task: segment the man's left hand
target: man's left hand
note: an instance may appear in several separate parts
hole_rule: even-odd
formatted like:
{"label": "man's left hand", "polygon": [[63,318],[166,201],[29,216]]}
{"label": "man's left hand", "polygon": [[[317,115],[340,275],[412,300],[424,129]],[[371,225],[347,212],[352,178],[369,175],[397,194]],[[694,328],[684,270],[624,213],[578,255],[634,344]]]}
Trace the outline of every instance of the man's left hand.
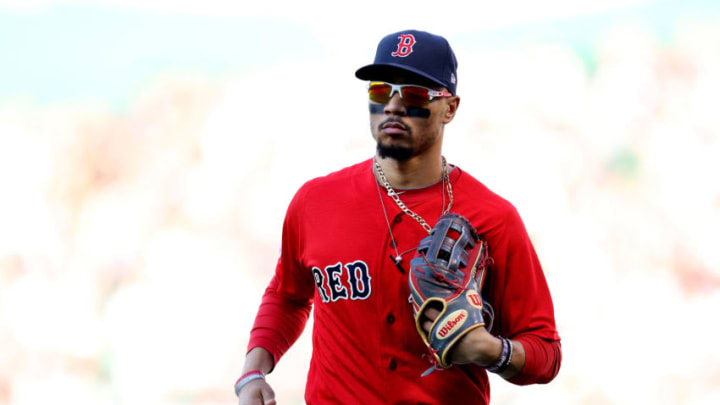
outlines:
{"label": "man's left hand", "polygon": [[[478,327],[467,333],[452,349],[450,353],[450,359],[452,363],[459,364],[476,363],[482,365],[487,365],[491,364],[499,358],[502,350],[502,342],[497,338],[492,335],[483,327]],[[426,333],[430,333],[431,328],[434,321],[441,312],[437,309],[430,307],[425,310],[422,326]]]}

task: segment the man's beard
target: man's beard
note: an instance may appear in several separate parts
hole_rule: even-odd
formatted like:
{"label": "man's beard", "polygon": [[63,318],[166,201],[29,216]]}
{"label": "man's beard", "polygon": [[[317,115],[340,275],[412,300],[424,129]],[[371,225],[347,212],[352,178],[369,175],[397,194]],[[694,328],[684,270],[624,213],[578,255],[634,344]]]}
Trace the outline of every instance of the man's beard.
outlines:
{"label": "man's beard", "polygon": [[[384,159],[387,158],[391,158],[400,161],[406,161],[413,157],[416,151],[413,147],[401,146],[383,145],[378,136],[377,145],[377,151],[379,156]],[[401,120],[395,117],[390,117],[378,125],[378,133],[382,130],[383,126],[389,123],[400,123],[408,133],[411,139],[411,129],[406,126]]]}
{"label": "man's beard", "polygon": [[398,161],[407,161],[415,155],[415,149],[411,147],[397,146],[390,146],[384,145],[378,140],[377,147],[377,151],[379,156],[384,159],[389,157]]}

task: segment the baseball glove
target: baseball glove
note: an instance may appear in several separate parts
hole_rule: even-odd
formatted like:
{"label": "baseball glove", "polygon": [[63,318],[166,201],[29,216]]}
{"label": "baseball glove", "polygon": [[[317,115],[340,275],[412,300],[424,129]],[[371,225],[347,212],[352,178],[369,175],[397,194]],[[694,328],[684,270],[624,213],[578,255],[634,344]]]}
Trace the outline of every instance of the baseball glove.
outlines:
{"label": "baseball glove", "polygon": [[[433,365],[423,376],[436,369],[445,369],[451,366],[449,354],[453,347],[465,334],[478,327],[487,326],[490,330],[494,314],[489,304],[483,300],[480,294],[484,280],[486,268],[490,261],[486,240],[482,240],[468,220],[457,214],[452,213],[441,216],[430,235],[422,239],[415,255],[410,264],[411,270],[409,274],[410,298],[413,308],[417,330],[430,352],[429,360]],[[440,313],[433,323],[429,334],[422,328],[423,312],[429,307],[437,308]]]}

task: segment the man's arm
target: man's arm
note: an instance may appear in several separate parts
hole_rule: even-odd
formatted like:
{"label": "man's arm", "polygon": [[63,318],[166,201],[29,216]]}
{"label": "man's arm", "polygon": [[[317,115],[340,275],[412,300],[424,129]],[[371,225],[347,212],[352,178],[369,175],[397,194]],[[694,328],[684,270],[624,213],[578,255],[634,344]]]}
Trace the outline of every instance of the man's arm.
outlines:
{"label": "man's arm", "polygon": [[[257,369],[264,375],[269,374],[282,356],[298,338],[302,332],[308,319],[313,299],[292,300],[278,292],[279,286],[278,278],[274,276],[264,295],[251,334],[248,350],[241,375]],[[241,388],[239,395],[239,404],[244,405],[275,405],[274,392],[264,378],[251,381]]]}
{"label": "man's arm", "polygon": [[[511,341],[513,348],[511,364],[499,375],[510,382],[519,385],[537,384],[548,383],[556,376],[559,371],[562,358],[560,345],[560,341],[550,341],[531,335],[525,335]],[[483,328],[477,328],[469,333],[466,340],[461,342],[455,352],[451,353],[453,359],[457,358],[457,362],[470,361],[485,366],[495,363],[501,355],[502,343],[500,339],[490,334]]]}
{"label": "man's arm", "polygon": [[273,356],[265,349],[261,347],[255,347],[247,353],[244,365],[242,372],[243,374],[252,370],[260,370],[263,374],[267,375],[273,370],[274,366]]}
{"label": "man's arm", "polygon": [[557,340],[549,340],[533,335],[526,335],[515,339],[516,345],[522,345],[525,364],[515,375],[501,375],[512,383],[517,385],[540,384],[548,383],[556,377],[560,369],[562,358],[561,342]]}
{"label": "man's arm", "polygon": [[[511,362],[499,375],[514,384],[523,385],[549,382],[557,375],[562,361],[560,339],[556,329],[552,299],[539,260],[522,221],[514,207],[509,205],[499,224],[491,228],[484,234],[488,239],[490,253],[494,263],[488,270],[488,282],[485,289],[495,310],[495,321],[492,334],[483,328],[472,329],[450,352],[451,362],[460,364],[472,362],[484,366],[494,365],[502,356],[503,344],[499,336],[511,338],[512,350]],[[439,311],[432,308],[425,310],[424,328],[428,332]]]}
{"label": "man's arm", "polygon": [[[276,405],[275,396],[274,392],[268,383],[263,379],[256,379],[246,384],[239,392],[239,405]],[[274,368],[273,356],[266,350],[261,347],[257,347],[248,352],[242,372],[244,374],[253,370],[260,370],[264,375],[269,373]]]}
{"label": "man's arm", "polygon": [[265,292],[252,329],[248,346],[248,352],[257,347],[261,347],[271,354],[272,366],[268,371],[268,373],[299,337],[304,329],[312,308],[312,295],[314,284],[306,287],[308,298],[290,298],[283,292],[280,279],[277,275],[271,281]]}
{"label": "man's arm", "polygon": [[[258,369],[264,375],[270,373],[283,355],[298,339],[305,327],[311,311],[315,289],[315,284],[310,273],[297,259],[301,256],[303,236],[298,204],[302,201],[302,189],[296,195],[288,208],[283,227],[281,254],[276,266],[275,274],[265,291],[252,328],[242,375]],[[264,379],[255,378],[241,388],[239,395],[240,404],[260,404],[271,405],[275,403],[273,391]]]}
{"label": "man's arm", "polygon": [[488,285],[488,298],[495,310],[495,322],[492,334],[512,339],[513,345],[513,363],[501,375],[512,383],[522,385],[550,382],[558,373],[562,359],[559,333],[556,328],[552,297],[541,265],[536,252],[521,218],[514,207],[506,211],[501,225],[491,232],[490,252],[494,260],[494,266],[489,270],[488,277],[493,279]]}
{"label": "man's arm", "polygon": [[[512,383],[519,385],[524,385],[550,382],[558,373],[561,362],[561,350],[559,341],[550,341],[530,335],[526,335],[511,341],[513,346],[512,359],[509,366],[499,375]],[[502,341],[488,332],[483,328],[476,328],[467,334],[450,353],[451,361],[458,364],[475,363],[483,366],[487,366],[495,363],[501,355],[502,347]],[[428,319],[424,322],[423,326],[429,334],[432,323],[439,313],[435,308],[428,308],[425,313]],[[530,351],[530,361],[527,361],[526,352],[526,346]]]}

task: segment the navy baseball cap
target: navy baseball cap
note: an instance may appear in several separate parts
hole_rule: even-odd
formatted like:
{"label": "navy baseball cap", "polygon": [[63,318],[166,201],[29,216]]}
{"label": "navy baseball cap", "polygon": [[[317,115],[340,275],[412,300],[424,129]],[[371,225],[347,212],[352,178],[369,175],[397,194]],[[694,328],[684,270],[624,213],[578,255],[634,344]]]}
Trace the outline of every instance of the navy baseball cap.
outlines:
{"label": "navy baseball cap", "polygon": [[456,96],[457,72],[457,61],[453,51],[445,38],[427,32],[414,30],[405,30],[385,36],[378,45],[374,63],[358,69],[355,74],[360,80],[379,80],[383,77],[394,72],[404,73],[408,72],[425,78],[448,89],[452,94]]}

